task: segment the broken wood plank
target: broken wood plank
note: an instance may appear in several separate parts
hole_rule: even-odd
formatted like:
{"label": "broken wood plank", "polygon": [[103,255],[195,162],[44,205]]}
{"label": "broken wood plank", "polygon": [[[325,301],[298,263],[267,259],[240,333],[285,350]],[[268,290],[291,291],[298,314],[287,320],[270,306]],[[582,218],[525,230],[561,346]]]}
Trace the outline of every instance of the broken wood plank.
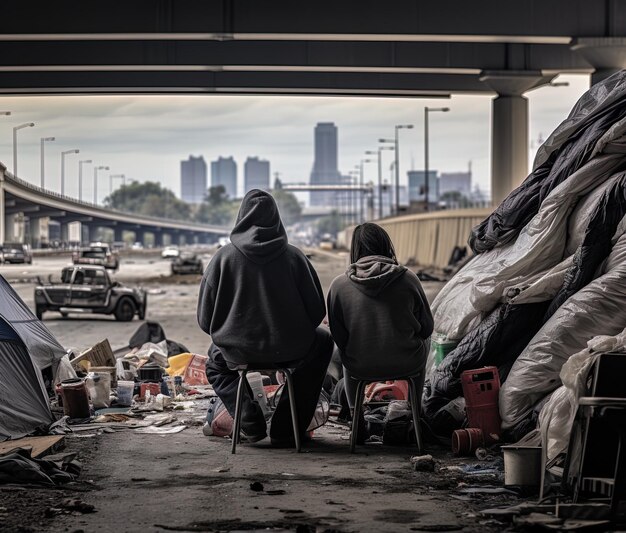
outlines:
{"label": "broken wood plank", "polygon": [[60,442],[64,440],[64,436],[60,435],[52,435],[46,436],[26,437],[19,439],[2,442],[0,442],[0,455],[7,453],[17,448],[31,448],[31,457],[38,457],[58,446]]}

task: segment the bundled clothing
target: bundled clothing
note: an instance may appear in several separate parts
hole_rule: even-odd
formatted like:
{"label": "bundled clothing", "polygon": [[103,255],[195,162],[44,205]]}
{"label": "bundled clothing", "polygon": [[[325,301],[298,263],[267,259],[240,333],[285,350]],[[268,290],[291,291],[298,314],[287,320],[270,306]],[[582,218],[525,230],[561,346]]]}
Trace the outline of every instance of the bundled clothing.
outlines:
{"label": "bundled clothing", "polygon": [[[231,243],[218,250],[207,267],[201,282],[197,314],[199,326],[212,337],[213,346],[209,352],[210,360],[207,366],[207,378],[232,415],[234,411],[237,384],[239,379],[236,366],[242,364],[270,367],[279,363],[298,368],[294,373],[297,406],[306,429],[315,409],[332,350],[330,334],[318,327],[325,315],[325,304],[321,285],[315,270],[302,252],[289,244],[275,201],[267,192],[255,189],[245,195],[235,225],[230,237]],[[271,433],[291,430],[291,424],[277,424],[276,419],[289,421],[288,394],[283,394],[276,411]],[[249,396],[244,403],[243,419],[258,417]]]}
{"label": "bundled clothing", "polygon": [[351,376],[366,378],[383,377],[405,377],[416,373],[424,367],[428,351],[428,339],[433,331],[433,319],[427,299],[416,275],[390,258],[382,256],[367,256],[352,264],[344,275],[339,276],[333,281],[328,294],[328,311],[329,323],[333,337],[341,353],[343,365]]}

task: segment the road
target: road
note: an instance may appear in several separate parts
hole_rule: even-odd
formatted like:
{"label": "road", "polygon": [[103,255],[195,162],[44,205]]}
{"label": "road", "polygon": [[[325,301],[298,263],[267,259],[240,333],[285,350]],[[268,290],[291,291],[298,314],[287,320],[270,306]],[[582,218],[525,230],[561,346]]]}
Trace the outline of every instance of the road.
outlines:
{"label": "road", "polygon": [[[465,482],[460,474],[447,472],[442,467],[453,462],[446,448],[430,445],[438,460],[437,472],[414,472],[409,461],[414,448],[366,445],[354,455],[349,454],[346,428],[331,424],[317,431],[313,443],[300,455],[291,450],[272,449],[267,442],[239,446],[237,456],[231,456],[229,440],[203,437],[199,424],[180,433],[162,436],[137,434],[130,430],[82,438],[67,438],[67,451],[77,451],[85,467],[80,479],[89,484],[62,490],[37,489],[21,493],[0,488],[0,521],[3,507],[9,515],[5,531],[114,531],[118,532],[187,531],[421,531],[494,531],[494,527],[479,523],[475,507],[500,503],[502,496],[482,497],[474,501],[456,491]],[[169,278],[169,263],[154,254],[123,258],[117,280],[145,285],[150,291],[148,319],[159,321],[170,338],[187,345],[194,352],[205,353],[210,339],[197,327],[195,315],[199,276],[189,276],[186,282]],[[106,337],[114,347],[124,345],[140,322],[120,323],[109,317],[78,317],[66,319],[49,312],[43,320],[63,345],[81,350]],[[32,266],[1,266],[0,272],[8,278],[25,301],[32,306],[33,277],[57,273],[68,258],[37,259]],[[319,253],[312,258],[325,290],[335,276],[346,270],[347,255]],[[66,514],[46,518],[46,510],[68,497],[79,497],[96,508],[95,514]],[[206,408],[206,399],[186,416],[200,424]],[[440,284],[425,285],[430,298],[439,290]],[[256,493],[249,488],[255,480],[263,484],[264,490]]]}

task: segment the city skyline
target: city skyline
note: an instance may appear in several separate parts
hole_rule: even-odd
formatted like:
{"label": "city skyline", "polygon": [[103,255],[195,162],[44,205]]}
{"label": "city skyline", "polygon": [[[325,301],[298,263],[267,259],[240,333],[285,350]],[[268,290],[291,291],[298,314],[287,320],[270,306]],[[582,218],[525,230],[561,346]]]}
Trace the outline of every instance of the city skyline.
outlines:
{"label": "city skyline", "polygon": [[[365,157],[363,151],[376,149],[378,138],[392,135],[394,124],[413,123],[415,128],[402,134],[400,155],[401,185],[407,185],[406,171],[423,168],[423,106],[446,104],[452,111],[432,120],[430,136],[431,168],[445,173],[464,170],[471,159],[474,181],[484,190],[490,189],[490,114],[492,97],[459,95],[446,100],[385,98],[213,96],[79,96],[3,97],[2,110],[11,111],[11,117],[0,117],[0,159],[11,171],[12,165],[11,127],[26,122],[34,122],[35,126],[19,133],[19,175],[30,182],[38,185],[40,172],[39,143],[41,137],[55,136],[56,140],[46,146],[46,182],[52,190],[59,190],[60,151],[75,148],[99,165],[108,165],[114,174],[124,173],[128,179],[158,181],[180,196],[180,162],[191,153],[202,154],[208,162],[227,152],[242,163],[249,154],[260,154],[272,163],[272,170],[285,182],[308,182],[313,162],[313,142],[311,131],[318,122],[334,122],[339,130],[338,172],[346,174]],[[569,81],[569,87],[544,87],[527,93],[530,103],[530,160],[538,147],[537,138],[544,137],[566,117],[576,100],[588,87],[589,77],[585,75],[559,76],[559,81]],[[77,194],[77,163],[70,158],[66,163],[66,192],[73,197]],[[376,164],[365,164],[365,181],[377,181]],[[392,152],[383,154],[383,178],[389,177]],[[84,195],[91,197],[93,184],[86,179]],[[243,193],[243,180],[239,178],[237,196]]]}

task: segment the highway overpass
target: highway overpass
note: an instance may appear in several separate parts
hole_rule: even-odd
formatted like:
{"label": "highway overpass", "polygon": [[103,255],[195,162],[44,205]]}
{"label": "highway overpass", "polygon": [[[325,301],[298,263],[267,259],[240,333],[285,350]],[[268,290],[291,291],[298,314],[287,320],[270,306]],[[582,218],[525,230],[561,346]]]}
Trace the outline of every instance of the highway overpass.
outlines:
{"label": "highway overpass", "polygon": [[150,217],[108,209],[89,203],[79,201],[41,188],[13,176],[7,171],[5,166],[0,163],[0,243],[20,241],[23,237],[23,226],[25,222],[30,228],[30,239],[36,245],[46,240],[40,233],[40,219],[52,220],[61,224],[61,240],[67,242],[71,241],[69,234],[69,223],[80,222],[84,232],[84,239],[97,240],[98,228],[112,228],[115,241],[122,241],[123,232],[127,231],[135,233],[135,241],[144,242],[146,234],[152,234],[156,246],[163,245],[165,241],[177,244],[204,243],[212,242],[231,232],[229,228],[210,226],[163,218]]}
{"label": "highway overpass", "polygon": [[436,0],[395,0],[389,3],[378,0],[273,0],[269,1],[247,0],[137,0],[121,3],[59,0],[47,3],[11,2],[3,6],[0,34],[0,94],[180,93],[337,95],[395,97],[446,97],[461,93],[493,95],[492,118],[492,195],[496,204],[528,174],[528,103],[524,93],[550,83],[559,73],[591,73],[592,83],[626,66],[626,0]]}

